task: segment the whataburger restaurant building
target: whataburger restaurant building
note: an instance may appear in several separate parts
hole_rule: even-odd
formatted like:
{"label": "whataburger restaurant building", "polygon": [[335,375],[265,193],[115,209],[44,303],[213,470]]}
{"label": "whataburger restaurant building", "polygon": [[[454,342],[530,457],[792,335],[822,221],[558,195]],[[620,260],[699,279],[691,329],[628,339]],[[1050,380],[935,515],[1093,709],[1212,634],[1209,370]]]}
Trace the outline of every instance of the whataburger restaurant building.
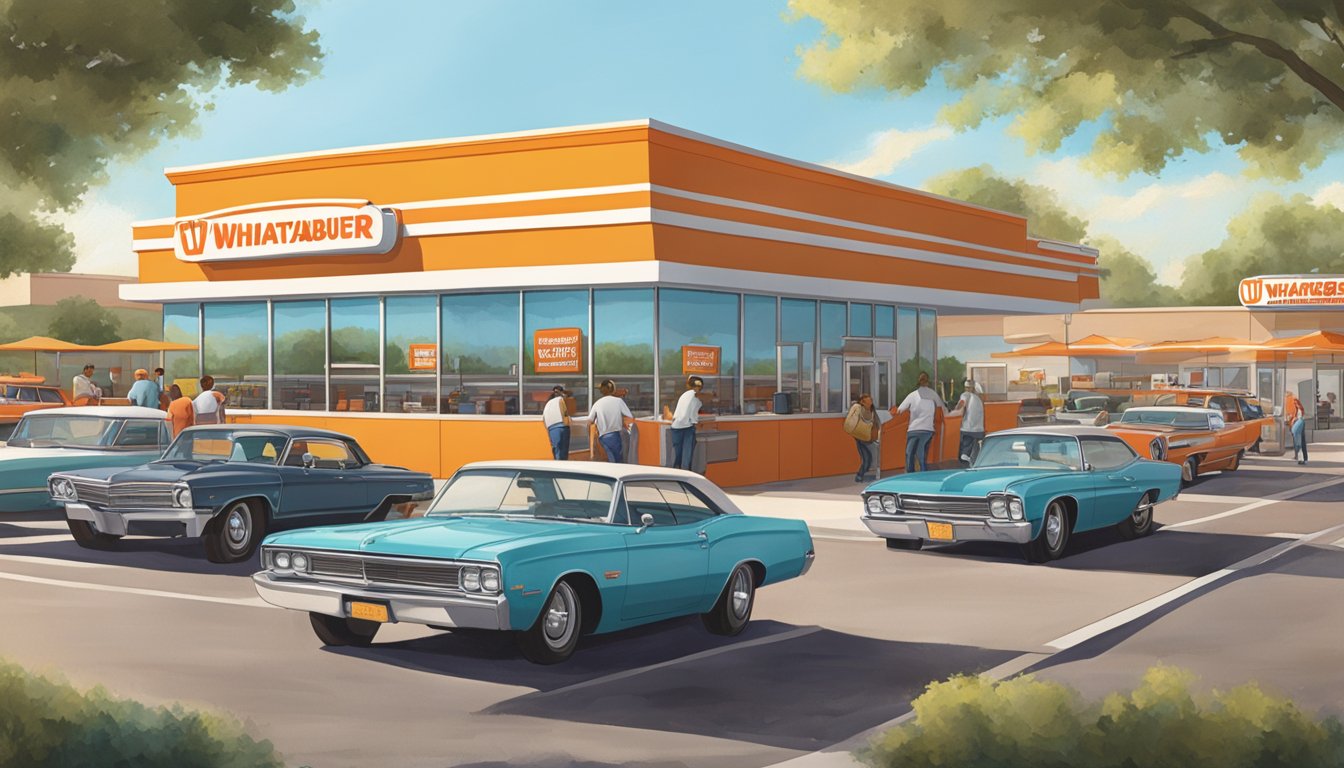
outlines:
{"label": "whataburger restaurant building", "polygon": [[[168,377],[186,384],[205,371],[227,395],[232,421],[318,425],[355,435],[375,459],[448,476],[465,461],[550,455],[539,413],[553,386],[564,385],[578,414],[586,413],[602,379],[614,378],[639,421],[637,461],[659,463],[662,406],[674,404],[689,373],[705,378],[703,425],[709,477],[729,486],[853,472],[856,449],[841,428],[843,414],[859,391],[872,392],[881,409],[898,405],[921,369],[935,374],[938,314],[1063,312],[1098,294],[1097,253],[1085,247],[1031,238],[1023,218],[773,155],[649,120],[316,152],[167,169],[176,194],[176,216],[133,225],[141,283],[122,287],[123,299],[163,303],[165,339],[199,345],[197,352],[169,354]],[[902,466],[903,416],[884,431],[883,467]],[[989,429],[1015,424],[1015,404],[990,404]],[[950,419],[939,451],[945,459],[955,452],[957,419]],[[586,428],[575,428],[574,458],[586,457]]]}

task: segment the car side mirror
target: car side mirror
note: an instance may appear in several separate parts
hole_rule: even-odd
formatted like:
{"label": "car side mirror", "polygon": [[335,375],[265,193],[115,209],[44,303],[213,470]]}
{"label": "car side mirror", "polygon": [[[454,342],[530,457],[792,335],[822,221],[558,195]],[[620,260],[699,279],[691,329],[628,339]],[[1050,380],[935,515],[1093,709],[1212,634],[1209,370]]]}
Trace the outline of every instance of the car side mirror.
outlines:
{"label": "car side mirror", "polygon": [[316,458],[311,452],[305,452],[302,457],[303,467],[306,469],[310,469],[314,467],[316,462]]}
{"label": "car side mirror", "polygon": [[652,526],[654,522],[654,518],[652,514],[648,513],[643,513],[640,518],[641,525],[637,530],[636,534],[642,534],[647,528]]}
{"label": "car side mirror", "polygon": [[1083,470],[1089,472],[1094,470],[1094,467],[1088,462],[1083,462]]}

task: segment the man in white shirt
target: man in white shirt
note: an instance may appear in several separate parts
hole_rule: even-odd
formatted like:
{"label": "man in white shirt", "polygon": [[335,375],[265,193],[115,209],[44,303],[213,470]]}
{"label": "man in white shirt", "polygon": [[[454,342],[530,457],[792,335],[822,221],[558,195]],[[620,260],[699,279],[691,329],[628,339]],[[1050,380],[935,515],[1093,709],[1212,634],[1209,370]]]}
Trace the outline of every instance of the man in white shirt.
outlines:
{"label": "man in white shirt", "polygon": [[[92,382],[92,378],[95,368],[92,364],[87,364],[82,368],[82,373],[73,379],[72,395],[75,405],[96,405],[102,394],[101,388]],[[83,402],[79,398],[84,398]]]}
{"label": "man in white shirt", "polygon": [[569,456],[571,433],[571,419],[566,399],[567,393],[562,385],[555,385],[549,398],[542,410],[543,424],[547,430],[551,445],[554,460],[568,460]]}
{"label": "man in white shirt", "polygon": [[702,403],[697,395],[703,388],[703,379],[698,376],[690,376],[687,381],[687,389],[679,398],[673,414],[670,428],[674,453],[673,466],[689,470],[692,468],[692,458],[695,445],[695,436],[699,413]]}
{"label": "man in white shirt", "polygon": [[202,390],[193,400],[194,425],[213,424],[221,424],[225,422],[224,395],[213,390],[214,381],[211,376],[207,375],[200,378],[200,383]]}
{"label": "man in white shirt", "polygon": [[960,397],[954,415],[960,414],[962,418],[960,433],[959,458],[968,464],[972,462],[985,435],[984,414],[984,405],[979,393],[979,386],[969,378],[964,381],[964,391]]}
{"label": "man in white shirt", "polygon": [[[918,388],[907,396],[898,408],[898,413],[910,412],[910,420],[907,429],[906,464],[905,472],[926,471],[928,467],[928,451],[935,428],[935,414],[940,409],[947,415],[948,411],[940,396],[930,386],[930,376],[922,371],[918,378]],[[917,463],[919,470],[915,469]]]}
{"label": "man in white shirt", "polygon": [[620,463],[624,461],[622,434],[635,420],[623,399],[615,394],[617,386],[613,380],[607,378],[599,386],[602,396],[592,406],[589,412],[589,424],[590,444],[600,444],[609,462]]}

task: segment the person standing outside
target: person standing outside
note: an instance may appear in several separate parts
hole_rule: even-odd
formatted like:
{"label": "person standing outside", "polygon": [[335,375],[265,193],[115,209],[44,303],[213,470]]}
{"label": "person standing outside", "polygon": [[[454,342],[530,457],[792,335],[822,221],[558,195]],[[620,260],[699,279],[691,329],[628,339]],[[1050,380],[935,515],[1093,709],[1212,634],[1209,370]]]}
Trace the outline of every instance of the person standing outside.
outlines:
{"label": "person standing outside", "polygon": [[959,445],[959,459],[968,464],[972,463],[985,436],[984,415],[984,403],[978,392],[978,386],[969,378],[964,381],[964,390],[953,413],[962,416]]}
{"label": "person standing outside", "polygon": [[134,371],[134,381],[127,393],[127,397],[132,405],[148,408],[158,409],[160,404],[159,390],[155,383],[149,379],[149,374],[144,368]]}
{"label": "person standing outside", "polygon": [[863,392],[850,408],[843,425],[845,430],[856,442],[860,460],[860,465],[855,477],[856,482],[866,481],[870,469],[874,467],[877,459],[876,450],[880,432],[880,423],[877,419],[871,394]]}
{"label": "person standing outside", "polygon": [[1285,419],[1293,441],[1294,457],[1298,464],[1305,465],[1308,459],[1305,435],[1305,410],[1300,400],[1291,391],[1287,391],[1285,395],[1284,407]]}
{"label": "person standing outside", "polygon": [[193,402],[194,412],[194,423],[198,425],[219,424],[225,423],[225,395],[214,390],[214,380],[212,376],[206,375],[200,378],[201,393],[196,396]]}
{"label": "person standing outside", "polygon": [[613,463],[624,463],[622,432],[628,429],[636,421],[624,400],[616,394],[616,383],[609,378],[600,383],[599,388],[602,395],[592,406],[589,413],[589,427],[590,445],[600,445],[606,456],[607,461]]}
{"label": "person standing outside", "polygon": [[674,467],[690,470],[693,465],[692,461],[695,444],[696,425],[698,424],[698,416],[702,403],[698,396],[703,388],[703,379],[698,376],[690,376],[687,380],[687,389],[679,398],[672,417],[670,428],[674,453]]}
{"label": "person standing outside", "polygon": [[195,412],[193,400],[183,395],[179,386],[173,383],[167,394],[170,400],[165,419],[171,423],[172,434],[175,439],[184,429],[195,425]]}
{"label": "person standing outside", "polygon": [[95,368],[91,363],[84,366],[81,374],[74,378],[72,386],[72,398],[75,405],[96,405],[102,394],[102,390],[92,380]]}
{"label": "person standing outside", "polygon": [[543,423],[548,432],[553,458],[557,460],[568,460],[569,456],[571,433],[571,419],[566,399],[567,393],[561,385],[555,385],[552,390],[551,395],[543,408],[542,415]]}
{"label": "person standing outside", "polygon": [[165,388],[164,378],[165,372],[163,368],[159,367],[154,369],[151,379],[158,389],[160,402],[159,409],[166,411],[172,400]]}
{"label": "person standing outside", "polygon": [[[904,399],[898,408],[898,413],[910,412],[910,420],[907,428],[906,463],[906,472],[919,471],[928,471],[928,451],[935,428],[935,414],[940,409],[947,415],[947,409],[943,400],[930,386],[930,376],[925,372],[921,372],[918,377],[918,387]],[[920,469],[915,470],[916,463]]]}

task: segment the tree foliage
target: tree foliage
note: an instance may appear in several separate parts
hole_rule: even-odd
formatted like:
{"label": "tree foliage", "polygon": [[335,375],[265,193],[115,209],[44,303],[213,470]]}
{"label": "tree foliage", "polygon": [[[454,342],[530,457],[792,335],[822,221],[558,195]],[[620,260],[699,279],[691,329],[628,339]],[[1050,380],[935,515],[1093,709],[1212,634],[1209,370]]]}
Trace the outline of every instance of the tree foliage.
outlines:
{"label": "tree foliage", "polygon": [[113,313],[102,307],[95,300],[85,297],[73,296],[57,301],[56,312],[49,325],[49,335],[57,339],[83,345],[101,345],[119,340],[119,321]]}
{"label": "tree foliage", "polygon": [[1011,129],[1032,151],[1053,151],[1086,124],[1098,129],[1088,159],[1093,169],[1123,175],[1138,171],[1156,172],[1187,151],[1208,152],[1218,143],[1235,146],[1254,174],[1296,179],[1303,168],[1315,168],[1344,140],[1344,4],[1336,0],[1203,0],[1197,5],[1177,0],[1120,0],[1098,3],[1063,0],[1003,0],[987,3],[970,0],[789,0],[793,14],[820,20],[825,36],[802,51],[802,75],[839,91],[874,86],[907,95],[924,89],[936,76],[961,99],[944,108],[939,118],[958,129],[974,128],[987,119],[1011,116]]}
{"label": "tree foliage", "polygon": [[62,228],[43,222],[43,213],[73,209],[90,187],[104,182],[109,161],[135,157],[167,138],[189,133],[198,112],[212,107],[207,94],[218,87],[252,84],[274,92],[316,73],[321,53],[316,32],[306,29],[291,0],[161,0],[152,3],[139,0],[4,0],[0,2],[0,138],[0,204],[13,213],[0,218],[0,277],[18,271],[68,270],[73,262],[71,238]]}

